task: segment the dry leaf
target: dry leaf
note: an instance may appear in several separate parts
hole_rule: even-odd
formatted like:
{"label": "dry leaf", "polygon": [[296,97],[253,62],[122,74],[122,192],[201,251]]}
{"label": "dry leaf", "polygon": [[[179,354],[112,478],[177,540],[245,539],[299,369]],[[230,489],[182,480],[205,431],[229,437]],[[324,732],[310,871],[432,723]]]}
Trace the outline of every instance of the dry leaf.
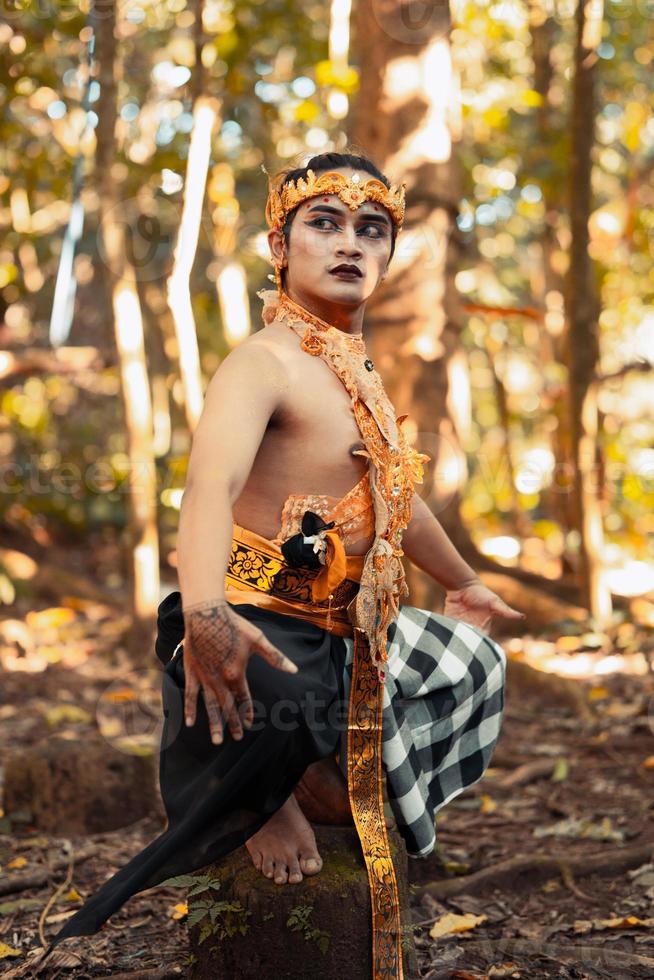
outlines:
{"label": "dry leaf", "polygon": [[635,916],[627,916],[607,919],[589,920],[578,920],[573,923],[574,933],[581,934],[595,930],[614,929],[651,928],[654,924],[654,918],[644,919],[640,919]]}
{"label": "dry leaf", "polygon": [[102,700],[118,704],[137,700],[139,696],[138,692],[128,686],[120,689],[113,689],[103,694]]}
{"label": "dry leaf", "polygon": [[11,957],[21,956],[22,952],[0,941],[0,959],[3,959]]}
{"label": "dry leaf", "polygon": [[57,923],[65,920],[71,917],[77,913],[77,909],[73,909],[68,911],[56,913],[46,916],[45,922],[48,924]]}
{"label": "dry leaf", "polygon": [[567,779],[569,775],[569,765],[566,758],[561,758],[556,761],[554,769],[551,776],[551,781],[556,782],[563,781]]}
{"label": "dry leaf", "polygon": [[62,703],[46,709],[44,713],[46,721],[49,727],[55,727],[63,723],[91,723],[93,719],[91,714],[84,709],[76,705],[68,703]]}
{"label": "dry leaf", "polygon": [[70,951],[57,948],[51,954],[47,962],[47,968],[69,969],[82,966],[84,962],[80,956]]}
{"label": "dry leaf", "polygon": [[76,614],[74,610],[62,607],[54,607],[48,609],[28,612],[25,617],[25,622],[32,628],[45,629],[43,628],[55,627],[70,623],[76,619]]}
{"label": "dry leaf", "polygon": [[494,812],[497,808],[497,804],[493,800],[489,794],[482,793],[481,796],[481,800],[480,813],[490,813]]}
{"label": "dry leaf", "polygon": [[451,935],[472,930],[477,926],[487,920],[487,915],[476,916],[472,914],[465,914],[447,913],[439,918],[434,924],[430,930],[430,937],[436,939],[447,935]]}
{"label": "dry leaf", "polygon": [[21,847],[25,848],[38,847],[49,847],[51,842],[47,837],[41,836],[35,836],[33,838],[21,841]]}
{"label": "dry leaf", "polygon": [[28,862],[26,858],[22,856],[18,856],[7,864],[7,868],[18,869],[26,866]]}
{"label": "dry leaf", "polygon": [[589,838],[589,839],[622,842],[625,836],[624,831],[614,828],[610,819],[606,817],[599,822],[594,822],[586,818],[570,817],[548,826],[540,826],[533,829],[532,833],[534,837],[539,838],[550,836],[560,837]]}

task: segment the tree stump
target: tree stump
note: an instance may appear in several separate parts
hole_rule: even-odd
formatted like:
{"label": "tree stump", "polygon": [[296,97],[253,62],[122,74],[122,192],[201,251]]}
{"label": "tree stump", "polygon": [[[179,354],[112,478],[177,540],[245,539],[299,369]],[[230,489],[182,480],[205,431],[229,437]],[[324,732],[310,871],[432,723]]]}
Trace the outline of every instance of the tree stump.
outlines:
{"label": "tree stump", "polygon": [[4,789],[4,808],[7,817],[28,822],[38,829],[55,834],[86,834],[115,830],[145,817],[159,807],[154,756],[138,756],[119,751],[97,734],[80,741],[54,737],[43,740],[13,756],[7,765]]}
{"label": "tree stump", "polygon": [[[221,882],[218,888],[189,896],[189,927],[192,962],[190,980],[235,980],[307,980],[310,976],[326,980],[369,980],[372,976],[372,930],[370,897],[367,873],[356,828],[314,825],[316,840],[324,865],[317,875],[305,876],[300,883],[279,885],[256,870],[245,846],[199,872]],[[418,972],[409,902],[407,855],[404,842],[395,828],[388,831],[397,878],[402,920],[404,980],[418,978]]]}

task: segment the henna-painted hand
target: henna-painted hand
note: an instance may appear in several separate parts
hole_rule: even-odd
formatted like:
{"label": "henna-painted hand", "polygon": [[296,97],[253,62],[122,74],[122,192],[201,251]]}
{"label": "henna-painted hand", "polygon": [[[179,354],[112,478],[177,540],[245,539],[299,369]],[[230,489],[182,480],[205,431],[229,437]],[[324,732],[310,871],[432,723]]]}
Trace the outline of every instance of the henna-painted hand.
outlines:
{"label": "henna-painted hand", "polygon": [[224,598],[199,602],[183,609],[185,628],[183,655],[185,682],[185,719],[188,726],[195,724],[198,691],[202,688],[213,743],[218,745],[223,739],[223,712],[227,720],[229,730],[236,740],[244,735],[239,712],[243,714],[243,726],[251,727],[253,715],[252,699],[246,677],[246,669],[250,656],[256,653],[261,656],[273,667],[290,672],[297,672],[297,666],[266,638],[259,628],[235,612]]}

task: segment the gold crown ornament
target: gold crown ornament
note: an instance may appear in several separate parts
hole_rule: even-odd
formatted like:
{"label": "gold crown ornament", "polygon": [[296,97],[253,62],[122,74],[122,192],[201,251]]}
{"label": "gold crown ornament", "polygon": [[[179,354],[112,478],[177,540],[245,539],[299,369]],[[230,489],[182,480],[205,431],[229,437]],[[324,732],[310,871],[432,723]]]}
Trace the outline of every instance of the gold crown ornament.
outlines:
{"label": "gold crown ornament", "polygon": [[281,228],[288,213],[301,202],[323,194],[336,194],[351,210],[355,210],[365,201],[374,201],[383,205],[390,213],[398,231],[402,227],[405,210],[405,181],[398,186],[392,185],[390,189],[381,181],[373,177],[364,182],[357,172],[349,178],[337,171],[323,172],[319,177],[309,168],[306,179],[301,177],[296,181],[282,182],[276,187],[269,177],[269,191],[265,214],[268,225],[272,228]]}

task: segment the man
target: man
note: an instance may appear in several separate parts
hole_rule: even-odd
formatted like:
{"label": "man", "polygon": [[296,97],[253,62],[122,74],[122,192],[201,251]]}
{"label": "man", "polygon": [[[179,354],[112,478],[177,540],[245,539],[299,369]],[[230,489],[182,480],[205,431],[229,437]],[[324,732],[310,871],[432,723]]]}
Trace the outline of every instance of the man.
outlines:
{"label": "man", "polygon": [[[389,801],[411,856],[424,856],[433,850],[435,811],[484,774],[498,735],[502,717],[505,655],[484,632],[493,614],[521,618],[482,583],[460,556],[414,488],[427,457],[410,447],[366,350],[361,331],[366,302],[386,276],[404,216],[404,195],[365,157],[330,152],[270,183],[266,213],[278,291],[262,290],[264,327],[228,355],[209,384],[203,413],[194,437],[179,525],[178,562],[181,591],[166,598],[160,608],[157,653],[165,664],[163,680],[164,721],[159,780],[168,818],[168,829],[99,890],[56,936],[50,948],[66,936],[93,933],[131,895],[179,873],[196,870],[245,843],[256,867],[280,886],[319,872],[323,863],[308,819],[355,823],[368,869],[373,909],[373,976],[402,977],[396,883],[385,827],[380,765],[383,758]],[[400,557],[404,554],[447,588],[445,616],[398,604],[407,591]]]}

